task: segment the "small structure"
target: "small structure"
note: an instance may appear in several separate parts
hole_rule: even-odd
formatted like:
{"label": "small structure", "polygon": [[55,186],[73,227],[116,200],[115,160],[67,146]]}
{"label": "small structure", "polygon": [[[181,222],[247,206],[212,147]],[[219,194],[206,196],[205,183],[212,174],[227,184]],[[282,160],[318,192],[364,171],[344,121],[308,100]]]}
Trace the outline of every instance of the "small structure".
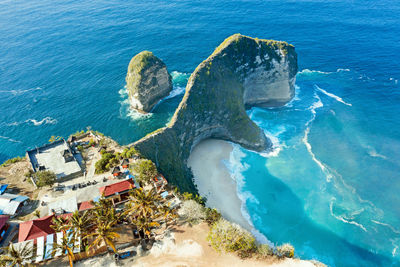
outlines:
{"label": "small structure", "polygon": [[16,215],[19,210],[26,202],[29,198],[25,196],[16,195],[14,194],[4,193],[0,195],[0,215],[5,214],[12,216]]}
{"label": "small structure", "polygon": [[112,173],[114,177],[116,177],[120,175],[121,175],[121,170],[119,166],[117,166],[113,168]]}
{"label": "small structure", "polygon": [[72,198],[63,199],[53,202],[48,203],[48,208],[49,214],[53,213],[58,214],[71,213],[77,210],[78,210],[78,206],[76,197],[70,197]]}
{"label": "small structure", "polygon": [[54,234],[55,232],[50,226],[52,225],[52,221],[54,217],[54,215],[51,215],[37,219],[20,223],[19,228],[18,242],[21,242],[29,240],[37,239],[37,238],[46,236],[50,234]]}
{"label": "small structure", "polygon": [[120,204],[128,200],[130,190],[136,188],[135,184],[133,180],[134,179],[128,179],[123,181],[109,185],[99,188],[100,193],[106,198],[111,199],[112,203],[115,205]]}
{"label": "small structure", "polygon": [[161,174],[157,174],[153,179],[153,185],[155,189],[156,187],[157,192],[161,192],[168,183],[164,176]]}
{"label": "small structure", "polygon": [[129,168],[129,160],[125,158],[126,159],[123,159],[121,164],[123,169],[124,167],[125,169]]}
{"label": "small structure", "polygon": [[9,220],[9,216],[5,215],[0,215],[0,243],[4,238],[6,233],[9,227],[8,220]]}
{"label": "small structure", "polygon": [[8,186],[8,184],[4,184],[0,186],[0,195],[2,195],[6,190]]}
{"label": "small structure", "polygon": [[34,172],[45,170],[49,170],[54,172],[59,180],[65,180],[76,177],[82,175],[82,169],[79,161],[74,152],[66,141],[62,139],[35,149],[26,152],[27,157],[31,164],[32,168]]}
{"label": "small structure", "polygon": [[92,201],[83,201],[85,202],[78,203],[78,210],[79,212],[91,209],[95,206],[90,202]]}

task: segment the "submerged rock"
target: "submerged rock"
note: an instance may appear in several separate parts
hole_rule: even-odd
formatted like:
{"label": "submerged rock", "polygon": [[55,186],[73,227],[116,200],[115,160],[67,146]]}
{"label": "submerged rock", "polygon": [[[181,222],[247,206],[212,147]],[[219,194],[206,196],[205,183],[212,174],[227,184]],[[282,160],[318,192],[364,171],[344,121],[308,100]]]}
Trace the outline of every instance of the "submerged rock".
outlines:
{"label": "submerged rock", "polygon": [[146,157],[154,161],[161,172],[168,178],[169,182],[179,186],[181,190],[190,191],[195,191],[191,171],[186,167],[187,160],[193,147],[202,140],[209,138],[216,138],[231,141],[251,150],[262,151],[271,149],[271,142],[265,137],[264,132],[247,116],[246,109],[253,106],[274,107],[282,106],[293,98],[294,92],[295,77],[297,72],[297,56],[294,46],[290,45],[285,42],[265,40],[235,34],[226,39],[210,56],[197,67],[190,77],[187,85],[185,94],[169,125],[154,132],[134,143],[135,147]]}
{"label": "submerged rock", "polygon": [[130,103],[133,108],[143,112],[150,112],[153,107],[163,98],[167,96],[172,91],[172,80],[165,64],[151,52],[147,51],[143,51],[132,58],[129,64],[126,79]]}

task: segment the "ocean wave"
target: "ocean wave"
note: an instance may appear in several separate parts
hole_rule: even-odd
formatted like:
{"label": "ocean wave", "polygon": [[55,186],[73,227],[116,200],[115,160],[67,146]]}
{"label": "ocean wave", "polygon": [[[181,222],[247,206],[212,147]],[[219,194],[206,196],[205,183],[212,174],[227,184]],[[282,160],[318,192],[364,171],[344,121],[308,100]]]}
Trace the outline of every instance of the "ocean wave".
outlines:
{"label": "ocean wave", "polygon": [[32,119],[28,119],[24,121],[14,122],[5,124],[8,126],[18,126],[22,124],[30,124],[35,126],[39,126],[43,124],[53,124],[53,125],[58,123],[59,122],[55,119],[51,117],[46,117],[41,120]]}
{"label": "ocean wave", "polygon": [[299,96],[300,92],[300,87],[296,85],[295,86],[295,95],[292,100],[288,102],[285,106],[286,107],[293,107],[294,102],[298,101],[300,100]]}
{"label": "ocean wave", "polygon": [[356,226],[363,230],[363,231],[367,232],[367,229],[361,224],[356,222],[343,217],[344,216],[339,216],[333,213],[333,207],[334,201],[337,199],[333,198],[332,198],[330,202],[330,212],[332,216],[341,221],[345,223],[351,224]]}
{"label": "ocean wave", "polygon": [[345,72],[350,72],[351,70],[347,68],[339,68],[334,72],[321,71],[317,70],[303,69],[302,71],[298,72],[298,74],[302,75],[318,74],[322,74],[326,75],[334,73]]}
{"label": "ocean wave", "polygon": [[241,213],[242,215],[252,228],[251,231],[254,235],[257,241],[261,243],[265,243],[272,244],[266,236],[265,236],[254,227],[251,217],[247,209],[246,204],[248,201],[256,205],[260,204],[259,200],[249,191],[244,190],[245,183],[245,179],[243,173],[250,167],[248,164],[240,162],[246,155],[237,144],[232,144],[233,148],[228,162],[224,162],[230,174],[230,177],[236,182],[237,190],[237,195],[241,202]]}
{"label": "ocean wave", "polygon": [[11,90],[0,90],[0,93],[6,93],[11,94],[15,96],[21,95],[26,93],[29,92],[33,91],[37,91],[44,90],[40,87],[36,87],[34,88],[27,89]]}
{"label": "ocean wave", "polygon": [[21,141],[13,139],[13,138],[8,137],[4,136],[0,136],[0,138],[14,143],[23,143]]}
{"label": "ocean wave", "polygon": [[147,119],[151,118],[153,115],[153,113],[142,113],[134,109],[130,109],[129,107],[129,111],[128,109],[126,116],[134,120]]}
{"label": "ocean wave", "polygon": [[172,91],[171,91],[169,95],[164,98],[164,100],[169,99],[182,94],[185,92],[185,87],[175,86],[174,87]]}
{"label": "ocean wave", "polygon": [[317,89],[317,90],[330,97],[336,100],[337,101],[349,106],[353,106],[351,105],[353,104],[345,102],[341,97],[340,99],[340,97],[328,92],[316,85],[313,86]]}

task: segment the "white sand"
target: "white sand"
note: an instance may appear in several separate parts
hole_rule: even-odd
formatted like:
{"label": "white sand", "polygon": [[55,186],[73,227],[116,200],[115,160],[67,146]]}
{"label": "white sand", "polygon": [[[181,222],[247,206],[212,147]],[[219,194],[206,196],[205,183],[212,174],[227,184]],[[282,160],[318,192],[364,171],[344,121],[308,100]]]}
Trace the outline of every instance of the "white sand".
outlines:
{"label": "white sand", "polygon": [[233,150],[233,146],[229,142],[220,140],[209,139],[199,143],[193,150],[188,160],[188,166],[192,169],[195,183],[199,191],[200,195],[207,198],[207,206],[214,208],[220,211],[225,218],[240,225],[244,228],[250,231],[252,228],[247,221],[242,215],[241,210],[242,202],[237,195],[237,187],[236,182],[232,179],[228,170],[223,161],[229,161],[230,154]]}

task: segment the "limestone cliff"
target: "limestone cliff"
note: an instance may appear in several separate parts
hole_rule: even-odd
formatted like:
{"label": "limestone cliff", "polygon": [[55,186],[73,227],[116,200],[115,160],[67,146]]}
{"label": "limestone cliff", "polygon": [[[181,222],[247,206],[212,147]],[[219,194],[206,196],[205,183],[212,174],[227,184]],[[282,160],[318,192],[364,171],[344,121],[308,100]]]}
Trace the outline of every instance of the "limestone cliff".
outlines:
{"label": "limestone cliff", "polygon": [[193,147],[202,140],[208,138],[219,138],[237,143],[248,149],[259,151],[270,149],[271,144],[262,131],[247,115],[245,108],[253,106],[265,106],[272,107],[284,105],[294,96],[294,90],[295,76],[297,72],[297,55],[293,46],[283,42],[250,38],[239,34],[235,34],[227,39],[204,61],[199,65],[189,78],[185,94],[171,121],[167,127],[162,128],[134,143],[135,147],[145,156],[154,161],[170,182],[179,186],[182,190],[195,191],[190,170],[186,166],[186,162]]}
{"label": "limestone cliff", "polygon": [[147,51],[143,51],[132,58],[128,67],[126,79],[130,102],[132,107],[140,111],[147,112],[151,111],[151,110],[158,101],[167,96],[172,91],[172,80],[170,75],[168,72],[165,64],[151,52]]}

